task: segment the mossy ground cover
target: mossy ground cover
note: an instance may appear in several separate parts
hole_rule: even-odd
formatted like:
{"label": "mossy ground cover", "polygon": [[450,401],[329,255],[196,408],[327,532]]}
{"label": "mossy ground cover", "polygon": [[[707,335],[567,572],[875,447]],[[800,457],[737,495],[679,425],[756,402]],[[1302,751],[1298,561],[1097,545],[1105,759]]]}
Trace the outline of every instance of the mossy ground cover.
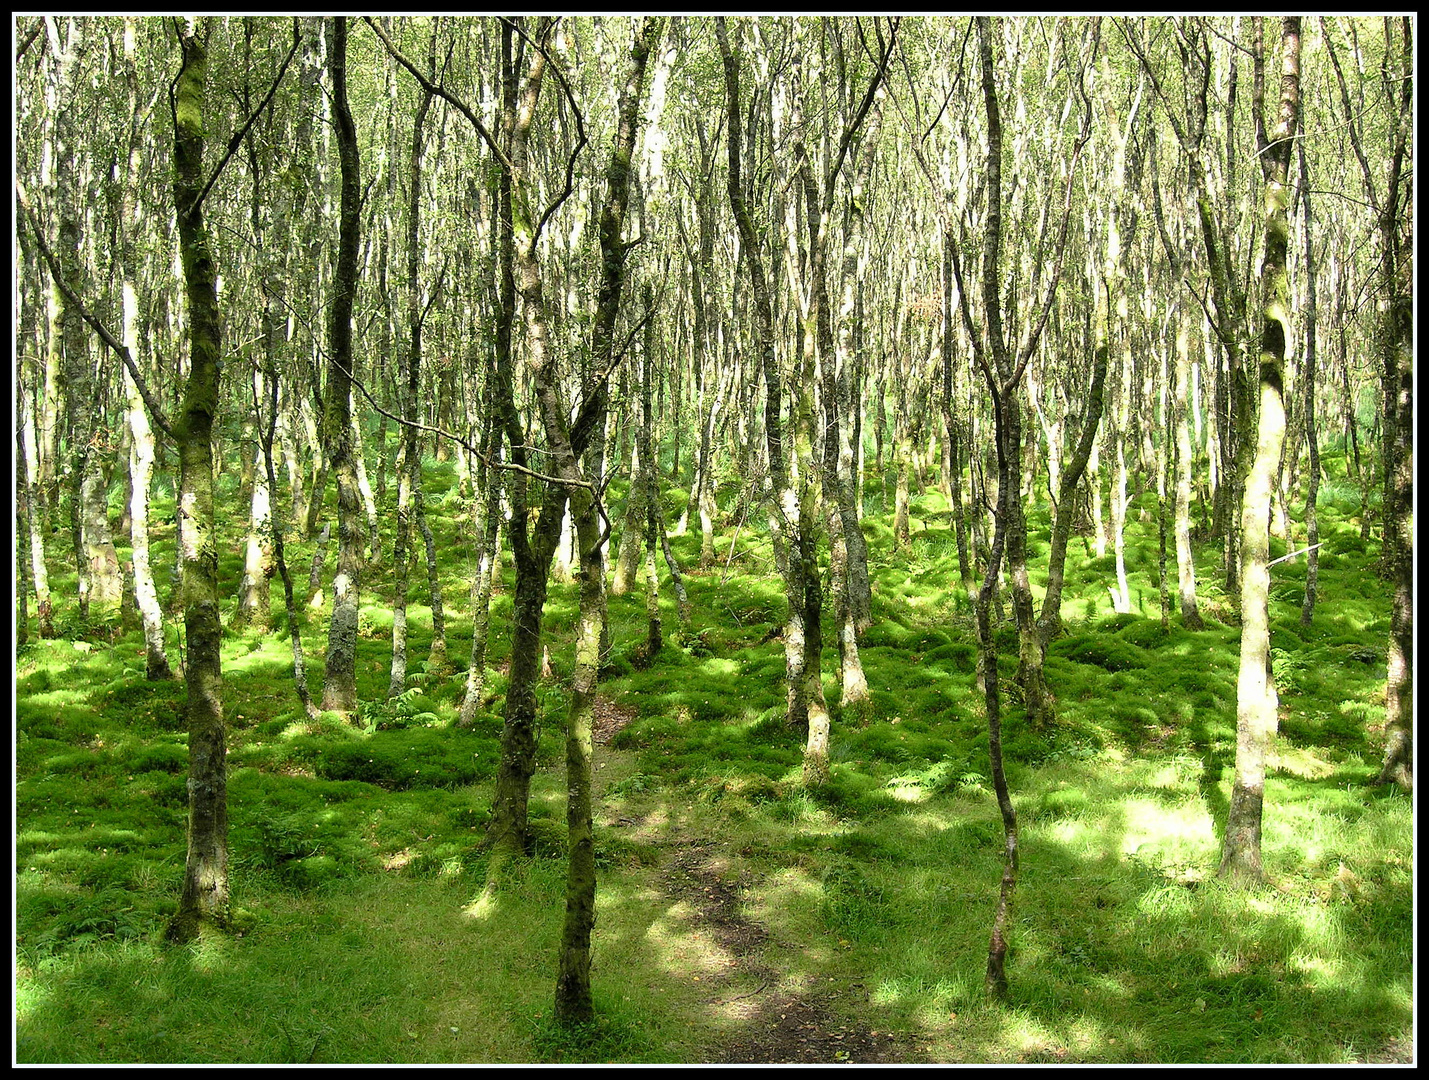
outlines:
{"label": "mossy ground cover", "polygon": [[[718,564],[698,570],[699,536],[673,537],[694,610],[683,630],[667,585],[662,602],[667,648],[644,664],[644,596],[613,597],[604,695],[622,724],[597,750],[599,891],[594,977],[598,1024],[571,1034],[549,1023],[564,888],[562,738],[574,594],[558,584],[548,609],[553,677],[543,683],[531,857],[494,901],[477,902],[486,862],[481,846],[498,751],[509,592],[494,599],[489,706],[466,731],[454,726],[469,638],[467,512],[448,465],[427,464],[454,675],[413,664],[410,692],[387,704],[390,569],[367,571],[358,654],[361,723],[307,722],[296,705],[286,633],[225,637],[234,927],[182,949],[161,945],[184,859],[186,745],[180,685],[145,682],[139,634],[77,636],[31,642],[16,656],[16,1056],[20,1062],[700,1062],[756,1037],[761,1000],[818,1002],[824,1021],[894,1039],[902,1060],[958,1062],[1345,1062],[1412,1044],[1413,862],[1411,800],[1370,786],[1379,750],[1388,605],[1349,490],[1322,494],[1321,605],[1310,627],[1299,626],[1303,558],[1275,567],[1271,610],[1282,728],[1265,800],[1266,889],[1230,890],[1214,877],[1234,762],[1237,638],[1214,546],[1197,552],[1207,629],[1160,626],[1153,522],[1133,512],[1127,534],[1133,613],[1111,611],[1106,560],[1077,539],[1069,555],[1064,633],[1046,660],[1057,720],[1033,730],[1009,693],[1004,740],[1022,837],[1007,1003],[986,1002],[981,978],[1002,853],[967,599],[960,586],[945,500],[931,488],[915,501],[913,543],[897,550],[872,477],[866,503],[877,620],[861,648],[874,707],[845,719],[830,677],[832,782],[816,793],[800,786],[801,736],[783,723],[783,600],[767,538],[730,520],[717,538]],[[741,953],[695,900],[725,894],[748,933]],[[423,584],[410,591],[413,657],[426,657],[432,625]],[[303,629],[314,686],[320,675],[327,611],[313,611]],[[236,521],[222,563],[229,592],[241,575]],[[1031,520],[1034,561],[1045,557],[1045,508]],[[295,577],[305,580],[310,542],[289,544]],[[171,537],[159,529],[155,565],[172,559]],[[685,493],[669,490],[667,511],[676,519]]]}

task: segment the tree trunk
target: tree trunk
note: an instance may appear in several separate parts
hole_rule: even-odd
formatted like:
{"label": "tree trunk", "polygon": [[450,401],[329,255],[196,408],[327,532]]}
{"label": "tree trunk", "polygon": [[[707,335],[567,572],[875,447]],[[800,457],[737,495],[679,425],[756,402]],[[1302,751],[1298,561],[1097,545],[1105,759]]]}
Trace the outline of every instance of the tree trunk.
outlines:
{"label": "tree trunk", "polygon": [[420,383],[423,311],[420,292],[421,245],[420,232],[424,127],[433,96],[425,92],[414,118],[408,189],[406,252],[407,273],[406,278],[408,347],[406,352],[400,401],[402,417],[396,534],[393,542],[394,590],[392,654],[388,693],[389,702],[405,690],[407,660],[407,597],[412,559],[413,521],[413,502],[419,496],[421,481],[420,454],[416,424]]}
{"label": "tree trunk", "polygon": [[1303,141],[1298,144],[1300,178],[1300,195],[1304,211],[1303,217],[1306,302],[1304,357],[1301,373],[1303,383],[1303,408],[1308,460],[1308,479],[1305,511],[1307,556],[1306,582],[1300,617],[1301,626],[1311,626],[1318,592],[1319,546],[1318,513],[1317,505],[1320,477],[1320,461],[1316,411],[1317,371],[1317,334],[1318,312],[1316,276],[1317,266],[1312,238],[1313,218],[1306,153]]}
{"label": "tree trunk", "polygon": [[[19,342],[16,361],[16,461],[17,509],[22,510],[22,519],[16,522],[25,540],[29,585],[35,592],[38,629],[41,638],[54,638],[53,607],[48,580],[39,461],[40,449],[35,413],[43,379],[43,370],[26,375],[34,362],[26,363],[26,344],[32,344],[39,356],[39,298],[22,291]],[[24,281],[37,282],[41,280],[27,229],[19,229],[18,236],[24,261]]]}
{"label": "tree trunk", "polygon": [[1060,477],[1059,490],[1050,542],[1048,565],[1048,581],[1038,622],[1038,636],[1043,654],[1054,637],[1062,631],[1061,602],[1065,576],[1066,552],[1077,507],[1077,492],[1096,443],[1103,409],[1105,379],[1108,361],[1108,349],[1103,345],[1096,350],[1090,387],[1082,417],[1078,442]]}
{"label": "tree trunk", "polygon": [[[265,473],[262,469],[262,451],[260,447],[255,458],[255,475],[251,492],[249,528],[245,546],[244,575],[239,588],[238,604],[230,624],[235,630],[250,629],[266,634],[269,628],[271,611],[271,595],[270,582],[273,571],[271,538],[273,525],[270,502],[270,490]],[[262,377],[255,373],[255,379]]]}
{"label": "tree trunk", "polygon": [[[1272,482],[1280,459],[1285,430],[1283,385],[1286,342],[1289,336],[1289,294],[1286,267],[1289,229],[1287,175],[1292,138],[1298,127],[1300,18],[1285,17],[1282,36],[1282,96],[1279,121],[1273,142],[1264,142],[1262,156],[1265,177],[1266,237],[1261,273],[1265,308],[1260,347],[1260,404],[1255,458],[1245,482],[1241,527],[1241,642],[1237,700],[1237,756],[1220,871],[1221,876],[1248,881],[1262,880],[1261,832],[1266,762],[1277,725],[1277,697],[1269,675],[1269,516]],[[1257,50],[1257,75],[1264,60]]]}
{"label": "tree trunk", "polygon": [[476,458],[476,477],[473,494],[476,505],[473,534],[475,539],[475,566],[471,591],[473,638],[464,695],[459,713],[458,726],[468,727],[474,723],[485,683],[485,665],[488,645],[491,597],[495,580],[499,574],[498,549],[502,484],[502,472],[496,465],[500,444],[500,430],[494,404],[494,368],[489,366],[481,437],[484,454]]}
{"label": "tree trunk", "polygon": [[434,535],[431,530],[425,510],[425,499],[420,483],[420,474],[414,487],[414,508],[417,527],[422,537],[427,575],[428,595],[432,621],[432,638],[428,656],[428,672],[436,676],[444,676],[450,673],[450,666],[446,636],[444,609]]}
{"label": "tree trunk", "polygon": [[[156,681],[174,678],[165,650],[163,615],[150,563],[149,536],[149,492],[156,454],[154,434],[139,390],[125,367],[121,375],[126,402],[130,484],[129,521],[134,604],[139,611],[145,643],[146,677]],[[123,340],[137,364],[140,353],[139,313],[136,287],[137,257],[134,233],[138,226],[134,204],[139,185],[140,144],[137,137],[139,90],[135,54],[134,18],[128,16],[125,23],[123,63],[129,103],[136,118],[121,198],[120,255],[124,279],[122,287]]]}
{"label": "tree trunk", "polygon": [[765,262],[764,250],[744,190],[740,74],[741,60],[729,38],[728,27],[723,17],[716,17],[716,33],[724,70],[728,153],[727,192],[749,274],[756,349],[765,381],[764,424],[772,499],[770,517],[776,560],[784,574],[790,614],[785,631],[786,678],[788,697],[787,723],[802,730],[809,723],[803,674],[807,649],[804,626],[806,561],[800,543],[800,504],[786,461],[780,417],[784,382],[775,350],[775,333],[771,285]]}
{"label": "tree trunk", "polygon": [[[654,355],[656,343],[656,323],[652,316],[646,323],[641,382],[641,400],[640,453],[643,466],[641,484],[643,489],[645,561],[647,630],[644,658],[647,662],[653,659],[663,647],[662,625],[659,607],[659,583],[657,547],[660,538],[657,534],[662,516],[659,501],[659,472],[656,466],[653,433],[653,409]],[[648,311],[654,303],[653,287],[647,281],[644,287],[645,305]]]}
{"label": "tree trunk", "polygon": [[189,762],[189,802],[187,858],[178,909],[166,932],[172,942],[193,940],[205,924],[226,924],[229,910],[226,738],[222,699],[218,574],[213,483],[212,429],[219,398],[220,318],[217,297],[217,271],[202,215],[204,106],[208,66],[206,48],[207,27],[196,29],[192,20],[184,20],[181,31],[182,66],[175,83],[175,203],[187,302],[190,363],[178,428],[180,467],[179,525],[186,648],[185,672]]}
{"label": "tree trunk", "polygon": [[344,16],[334,16],[332,26],[333,36],[328,59],[341,174],[338,252],[332,285],[324,425],[328,462],[338,487],[338,565],[334,585],[321,708],[353,718],[357,710],[355,655],[362,556],[361,501],[353,451],[353,426],[351,413],[352,365],[352,314],[357,284],[360,195],[358,138],[347,100],[347,22]]}
{"label": "tree trunk", "polygon": [[1008,988],[1005,966],[1012,902],[1018,873],[1018,827],[1003,764],[997,650],[991,623],[991,609],[1009,529],[1014,527],[1017,492],[1016,462],[1020,446],[1008,425],[1007,400],[1015,391],[1002,327],[998,272],[1002,213],[1001,173],[1002,136],[993,64],[991,20],[980,16],[977,21],[982,86],[988,122],[987,201],[983,263],[983,289],[989,344],[995,363],[989,366],[984,359],[984,370],[994,401],[994,437],[998,466],[998,498],[990,557],[978,600],[979,673],[983,683],[988,726],[990,769],[1004,829],[1004,864],[991,932],[985,976],[985,989],[995,1000],[1005,998]]}

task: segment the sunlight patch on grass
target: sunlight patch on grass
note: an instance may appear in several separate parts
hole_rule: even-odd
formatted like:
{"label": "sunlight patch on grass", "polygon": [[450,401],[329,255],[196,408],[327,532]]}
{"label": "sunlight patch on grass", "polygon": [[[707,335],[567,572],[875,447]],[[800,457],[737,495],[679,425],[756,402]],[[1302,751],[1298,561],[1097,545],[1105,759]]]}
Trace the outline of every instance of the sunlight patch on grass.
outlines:
{"label": "sunlight patch on grass", "polygon": [[708,675],[723,676],[738,676],[741,672],[742,666],[738,660],[715,657],[704,660],[698,665],[701,672]]}
{"label": "sunlight patch on grass", "polygon": [[1172,790],[1185,787],[1189,783],[1193,783],[1192,777],[1201,769],[1200,763],[1183,756],[1178,756],[1165,763],[1151,774],[1147,782],[1150,786]]}
{"label": "sunlight patch on grass", "polygon": [[735,966],[736,960],[704,931],[691,931],[689,924],[699,922],[699,914],[689,905],[680,900],[668,908],[665,913],[653,920],[644,935],[644,940],[655,950],[661,971],[670,977],[697,980],[722,974]]}
{"label": "sunlight patch on grass", "polygon": [[1031,1055],[1060,1046],[1060,1041],[1055,1032],[1029,1014],[1027,1010],[1017,1009],[1008,1013],[1002,1025],[1001,1040],[1011,1049],[1024,1056]]}
{"label": "sunlight patch on grass", "polygon": [[1053,824],[1048,831],[1054,840],[1075,850],[1084,851],[1093,851],[1100,842],[1100,828],[1078,819],[1064,819]]}
{"label": "sunlight patch on grass", "polygon": [[1338,766],[1322,758],[1313,748],[1296,747],[1286,746],[1283,742],[1271,755],[1267,771],[1287,773],[1301,779],[1312,780],[1322,779],[1333,774]]}
{"label": "sunlight patch on grass", "polygon": [[1179,861],[1200,856],[1216,844],[1213,825],[1203,806],[1192,802],[1169,807],[1161,803],[1143,799],[1129,799],[1124,803],[1125,823],[1121,846],[1123,855],[1155,855]]}
{"label": "sunlight patch on grass", "polygon": [[58,712],[78,706],[88,706],[91,694],[87,691],[57,689],[46,692],[28,695],[25,703],[27,707],[36,711],[51,710]]}
{"label": "sunlight patch on grass", "polygon": [[1309,987],[1320,989],[1327,989],[1339,986],[1343,978],[1343,965],[1338,959],[1315,953],[1295,953],[1290,959],[1289,968],[1298,971]]}
{"label": "sunlight patch on grass", "polygon": [[912,804],[918,804],[929,798],[930,793],[915,781],[905,777],[901,777],[891,781],[886,785],[886,789],[893,798],[901,802]]}
{"label": "sunlight patch on grass", "polygon": [[766,879],[757,895],[751,898],[748,905],[750,918],[772,928],[786,925],[803,913],[807,914],[817,907],[823,895],[822,884],[801,867],[791,867],[774,872]]}
{"label": "sunlight patch on grass", "polygon": [[48,1012],[53,996],[52,985],[35,978],[36,973],[24,965],[19,965],[16,970],[14,1007],[16,1027],[21,1027],[33,1018]]}
{"label": "sunlight patch on grass", "polygon": [[483,890],[480,894],[461,908],[462,917],[467,920],[482,923],[488,923],[496,916],[501,907],[499,894]]}

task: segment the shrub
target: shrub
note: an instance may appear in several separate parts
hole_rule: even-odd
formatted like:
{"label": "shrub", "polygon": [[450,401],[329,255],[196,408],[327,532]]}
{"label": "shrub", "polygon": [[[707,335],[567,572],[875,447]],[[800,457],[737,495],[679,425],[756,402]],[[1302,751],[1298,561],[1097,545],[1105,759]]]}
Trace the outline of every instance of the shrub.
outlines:
{"label": "shrub", "polygon": [[87,897],[71,898],[57,908],[57,918],[34,938],[33,944],[43,952],[94,944],[106,940],[131,940],[142,936],[150,929],[151,918],[135,909],[133,894],[113,887],[102,889]]}
{"label": "shrub", "polygon": [[433,710],[437,707],[423,692],[421,686],[411,686],[390,700],[360,702],[359,714],[368,731],[398,730],[415,727],[424,727],[438,722],[439,718]]}

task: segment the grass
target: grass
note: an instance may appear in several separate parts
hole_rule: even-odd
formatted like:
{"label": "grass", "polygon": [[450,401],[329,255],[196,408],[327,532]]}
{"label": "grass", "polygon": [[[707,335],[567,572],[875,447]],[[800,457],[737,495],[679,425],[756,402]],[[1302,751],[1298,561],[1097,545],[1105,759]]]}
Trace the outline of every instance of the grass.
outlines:
{"label": "grass", "polygon": [[[1134,613],[1114,614],[1094,552],[1073,541],[1064,609],[1068,629],[1047,657],[1057,722],[1031,731],[1010,694],[1003,734],[1022,837],[1007,1003],[987,1003],[981,980],[1003,843],[973,675],[973,638],[941,495],[915,499],[913,544],[895,551],[887,516],[868,519],[877,621],[861,650],[875,705],[856,720],[840,716],[833,679],[832,783],[817,793],[799,785],[801,738],[783,724],[782,597],[766,539],[743,529],[728,567],[733,522],[717,538],[720,566],[698,573],[699,536],[674,537],[695,614],[681,638],[672,595],[661,600],[669,644],[653,665],[634,663],[644,638],[642,595],[611,598],[612,648],[601,693],[634,718],[597,756],[599,890],[594,972],[597,1024],[565,1032],[550,1021],[564,887],[562,733],[574,594],[568,585],[552,590],[550,656],[531,809],[537,848],[494,902],[477,900],[501,719],[489,710],[467,731],[453,726],[465,673],[429,676],[418,660],[409,692],[388,704],[389,575],[368,572],[358,653],[361,724],[306,720],[296,704],[286,634],[225,636],[234,929],[179,949],[161,945],[184,859],[186,745],[180,684],[147,684],[138,633],[30,642],[16,657],[16,1060],[22,1063],[703,1062],[753,1034],[747,1007],[777,992],[825,1002],[832,1019],[895,1035],[908,1061],[1348,1063],[1413,1035],[1412,800],[1369,785],[1378,755],[1388,603],[1348,498],[1322,494],[1322,602],[1310,628],[1298,624],[1303,562],[1276,566],[1271,609],[1282,725],[1265,800],[1266,889],[1230,890],[1214,877],[1234,762],[1237,634],[1219,592],[1216,550],[1197,553],[1207,630],[1162,629],[1156,604],[1154,521],[1127,527]],[[461,668],[469,644],[463,506],[450,492],[430,509],[441,550],[450,653]],[[738,899],[727,914],[765,935],[741,953],[701,905],[724,889]],[[412,592],[413,657],[424,657],[432,630],[424,592]],[[327,620],[320,610],[303,627],[316,686]],[[494,601],[492,665],[505,660],[510,599]],[[222,572],[236,584],[238,536],[230,536]],[[451,467],[428,462],[434,489],[450,491]],[[310,544],[290,543],[294,572],[305,575]],[[155,566],[172,559],[172,537],[160,536]]]}

